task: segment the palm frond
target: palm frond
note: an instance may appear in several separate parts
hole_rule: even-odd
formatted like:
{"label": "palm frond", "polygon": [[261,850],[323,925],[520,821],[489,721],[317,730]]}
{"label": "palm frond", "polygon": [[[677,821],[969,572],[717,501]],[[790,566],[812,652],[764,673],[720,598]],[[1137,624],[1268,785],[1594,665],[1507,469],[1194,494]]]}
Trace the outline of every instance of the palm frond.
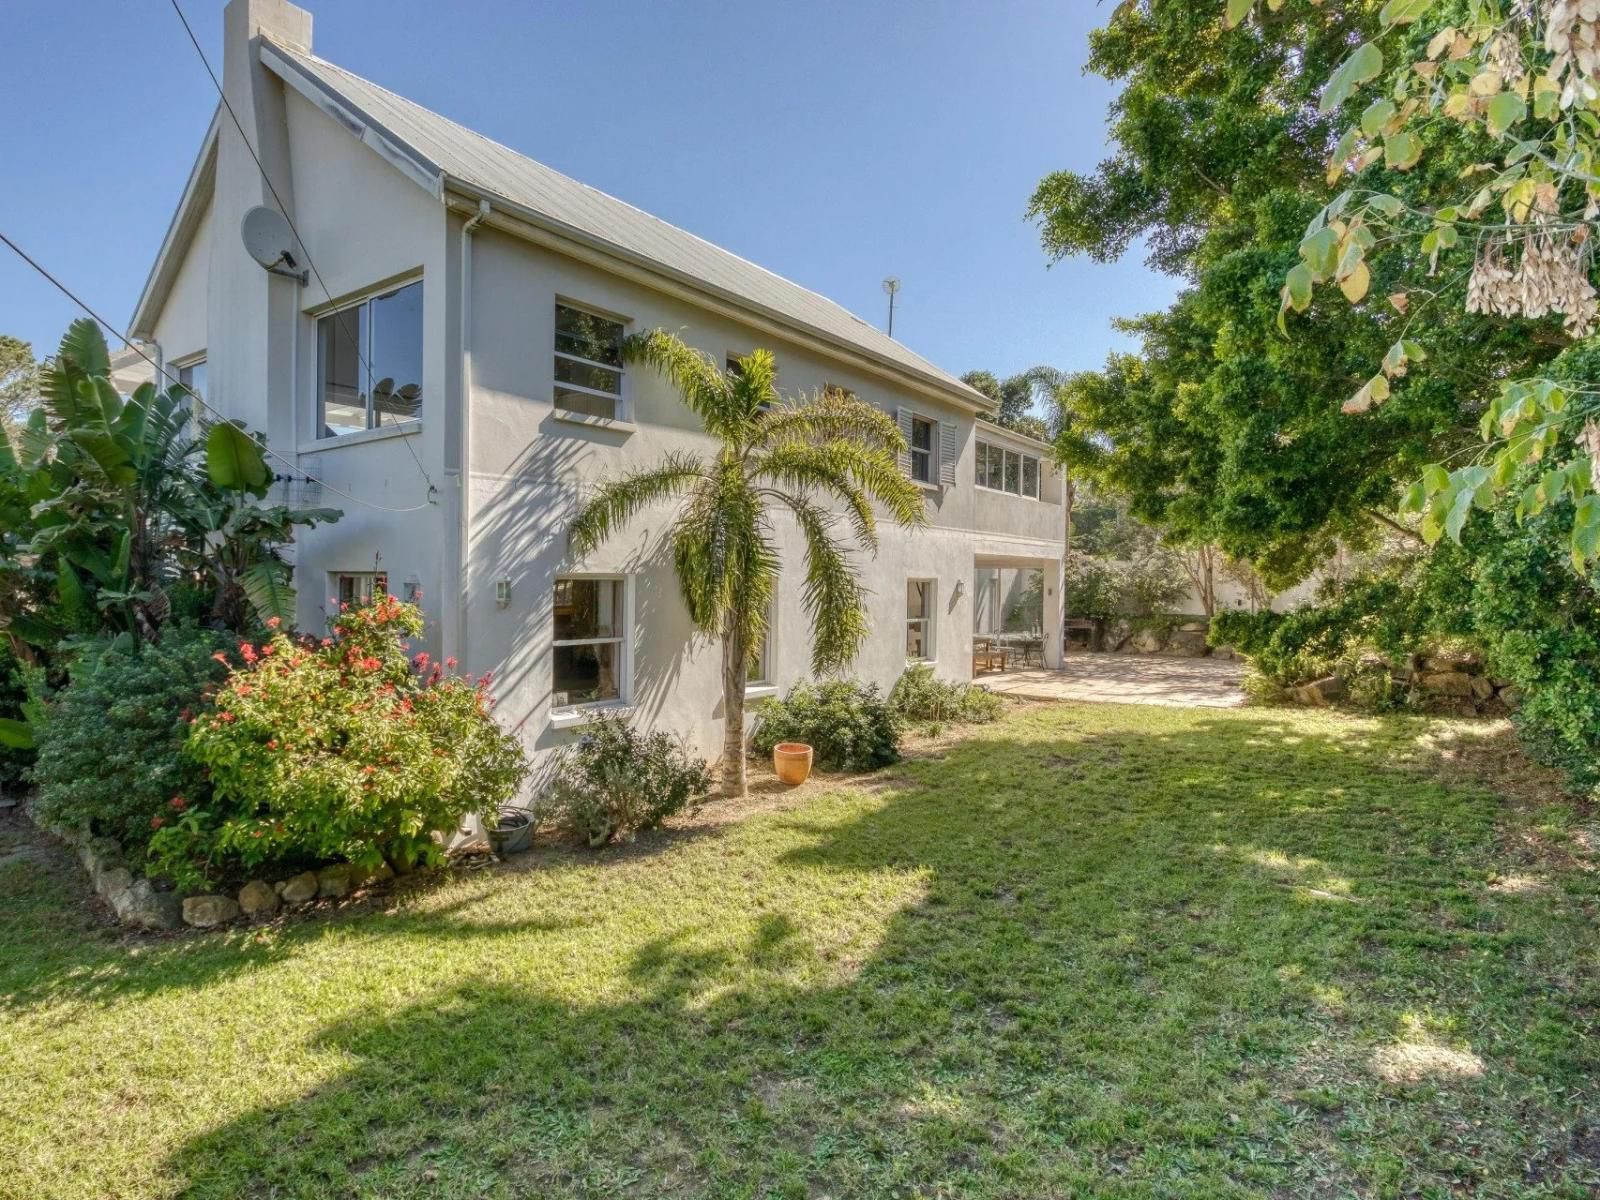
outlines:
{"label": "palm frond", "polygon": [[[826,446],[787,444],[761,455],[752,466],[752,478],[803,492],[821,492],[843,503],[849,513],[855,538],[875,554],[879,547],[876,516],[869,496],[857,482],[847,459],[857,448],[848,443],[831,443]],[[845,453],[831,453],[830,449],[836,446],[846,447]]]}
{"label": "palm frond", "polygon": [[576,555],[582,557],[590,553],[641,510],[656,502],[678,495],[698,481],[706,479],[706,467],[700,459],[686,452],[671,452],[658,467],[601,483],[584,504],[569,531],[569,543]]}
{"label": "palm frond", "polygon": [[796,519],[805,543],[805,576],[801,599],[813,626],[812,670],[817,674],[826,674],[854,660],[868,633],[864,594],[853,566],[843,548],[832,537],[833,516],[803,496],[786,495],[781,498]]}
{"label": "palm frond", "polygon": [[770,351],[758,348],[737,360],[739,369],[729,379],[730,387],[738,402],[737,407],[747,422],[754,424],[764,411],[781,403],[777,388],[777,368],[775,359]]}
{"label": "palm frond", "polygon": [[904,437],[896,421],[888,414],[846,393],[835,390],[827,390],[804,403],[777,408],[768,413],[759,426],[756,444],[769,446],[792,440],[813,441],[853,440],[874,448],[882,448],[897,456],[906,449]]}
{"label": "palm frond", "polygon": [[736,439],[745,423],[743,415],[739,412],[727,377],[711,358],[665,330],[657,329],[627,337],[621,344],[620,351],[624,362],[646,365],[662,373],[710,433],[722,440]]}

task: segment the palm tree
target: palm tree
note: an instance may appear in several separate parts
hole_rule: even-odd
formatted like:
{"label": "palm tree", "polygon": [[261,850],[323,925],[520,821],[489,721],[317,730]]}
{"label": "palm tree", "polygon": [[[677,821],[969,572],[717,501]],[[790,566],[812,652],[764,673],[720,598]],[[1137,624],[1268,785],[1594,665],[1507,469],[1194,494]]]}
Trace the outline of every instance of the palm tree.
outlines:
{"label": "palm tree", "polygon": [[844,524],[856,544],[874,553],[878,546],[876,504],[899,526],[917,526],[925,521],[923,494],[898,465],[906,445],[894,420],[846,392],[831,389],[812,399],[786,404],[775,391],[776,367],[772,353],[757,349],[726,371],[670,333],[660,330],[628,337],[621,346],[624,361],[650,366],[665,376],[718,445],[712,455],[670,452],[658,466],[602,483],[584,505],[568,535],[579,558],[593,551],[641,510],[668,499],[682,501],[671,535],[674,565],[684,600],[696,628],[721,640],[725,730],[722,778],[725,795],[745,795],[744,697],[748,666],[761,647],[780,564],[772,518],[779,509],[791,514],[805,542],[803,602],[813,626],[812,670],[823,675],[853,660],[867,633],[864,593],[839,527]]}

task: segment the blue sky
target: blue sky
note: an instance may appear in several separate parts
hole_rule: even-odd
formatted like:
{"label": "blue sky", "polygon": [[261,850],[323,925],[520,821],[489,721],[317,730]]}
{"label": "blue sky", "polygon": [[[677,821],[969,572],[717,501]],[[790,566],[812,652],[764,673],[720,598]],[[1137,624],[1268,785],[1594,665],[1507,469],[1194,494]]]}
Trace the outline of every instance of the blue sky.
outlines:
{"label": "blue sky", "polygon": [[[953,0],[774,0],[532,4],[524,0],[323,0],[314,3],[316,52],[509,145],[881,321],[885,275],[902,279],[894,332],[908,345],[956,373],[983,366],[1001,375],[1042,362],[1069,370],[1099,366],[1108,350],[1126,344],[1109,321],[1166,305],[1177,285],[1147,269],[1137,251],[1111,267],[1075,260],[1050,266],[1023,212],[1034,184],[1052,168],[1088,169],[1103,156],[1107,84],[1082,73],[1088,31],[1107,17],[1108,4],[999,0],[979,6]],[[0,226],[117,324],[127,321],[216,101],[213,89],[166,0],[6,0],[6,71],[0,75]],[[50,349],[75,311],[0,246],[0,329]],[[182,0],[199,37],[218,69],[222,0]]]}

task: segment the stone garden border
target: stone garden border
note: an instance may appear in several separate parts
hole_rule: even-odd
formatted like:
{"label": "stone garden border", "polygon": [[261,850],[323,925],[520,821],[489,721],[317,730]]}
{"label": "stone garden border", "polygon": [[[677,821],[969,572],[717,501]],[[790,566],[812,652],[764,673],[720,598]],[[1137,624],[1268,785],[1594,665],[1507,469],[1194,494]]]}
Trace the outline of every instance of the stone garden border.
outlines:
{"label": "stone garden border", "polygon": [[371,872],[348,863],[331,864],[275,881],[252,879],[235,894],[219,893],[181,897],[175,892],[159,890],[149,879],[134,875],[118,842],[108,837],[91,835],[87,830],[56,828],[33,821],[71,846],[89,877],[95,893],[110,906],[120,924],[143,931],[166,931],[189,927],[208,930],[243,917],[273,916],[280,908],[305,906],[318,899],[346,897],[359,887],[393,878],[393,872],[387,865]]}

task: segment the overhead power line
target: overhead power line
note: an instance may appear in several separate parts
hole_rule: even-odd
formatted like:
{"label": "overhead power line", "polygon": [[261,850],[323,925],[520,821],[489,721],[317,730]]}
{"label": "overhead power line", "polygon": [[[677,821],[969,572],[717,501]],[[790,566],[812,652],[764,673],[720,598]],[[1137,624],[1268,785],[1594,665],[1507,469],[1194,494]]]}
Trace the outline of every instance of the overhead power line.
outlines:
{"label": "overhead power line", "polygon": [[[0,241],[91,318],[150,365],[161,379],[168,378],[158,364],[125,334],[101,316],[58,278],[4,233],[0,231]],[[295,463],[274,451],[268,446],[262,446],[264,454],[286,466],[297,476],[353,503],[376,510],[397,513],[415,512],[432,507],[431,501],[408,507],[397,507],[380,504],[357,497],[305,472]],[[206,401],[204,397],[180,381],[171,384],[220,421],[231,420]]]}

